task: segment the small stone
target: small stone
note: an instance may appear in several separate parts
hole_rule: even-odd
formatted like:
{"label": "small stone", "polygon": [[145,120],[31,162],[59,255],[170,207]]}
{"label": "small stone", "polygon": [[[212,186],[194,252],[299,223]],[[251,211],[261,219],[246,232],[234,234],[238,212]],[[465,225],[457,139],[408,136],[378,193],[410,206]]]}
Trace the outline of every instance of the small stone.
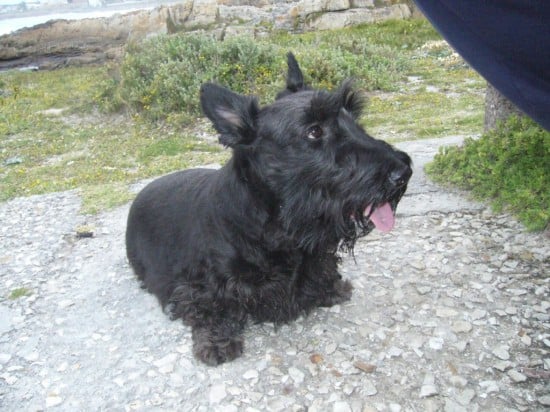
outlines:
{"label": "small stone", "polygon": [[294,381],[295,383],[299,384],[303,382],[305,377],[305,374],[300,370],[294,367],[290,367],[288,371],[290,373],[289,374]]}
{"label": "small stone", "polygon": [[467,333],[471,331],[472,330],[472,326],[470,322],[462,320],[460,320],[453,323],[451,327],[452,331],[456,333]]}
{"label": "small stone", "polygon": [[345,384],[342,389],[342,391],[346,396],[350,396],[353,392],[355,388],[353,385],[349,384]]}
{"label": "small stone", "polygon": [[315,364],[319,364],[323,362],[323,356],[319,354],[314,354],[310,356],[310,359],[311,363]]}
{"label": "small stone", "polygon": [[1,375],[0,374],[0,378],[4,380],[8,385],[12,385],[16,383],[18,380],[18,378],[12,375],[6,373]]}
{"label": "small stone", "polygon": [[211,403],[220,403],[227,395],[225,386],[222,382],[222,384],[217,384],[212,386],[209,393],[209,399]]}
{"label": "small stone", "polygon": [[353,366],[362,371],[366,373],[373,373],[376,369],[376,365],[365,363],[367,362],[357,361],[355,362],[354,362]]}
{"label": "small stone", "polygon": [[401,412],[402,408],[403,407],[399,404],[394,403],[390,403],[389,406],[390,412]]}
{"label": "small stone", "polygon": [[527,377],[523,374],[513,369],[510,369],[507,374],[515,383],[519,383],[524,382],[527,380]]}
{"label": "small stone", "polygon": [[341,306],[339,305],[336,305],[332,306],[329,310],[330,312],[335,313],[340,313],[341,311]]}
{"label": "small stone", "polygon": [[546,406],[550,406],[550,395],[545,395],[538,398],[537,399],[537,400],[541,405]]}
{"label": "small stone", "polygon": [[347,402],[342,401],[338,401],[333,404],[333,412],[352,412],[352,410],[350,406]]}
{"label": "small stone", "polygon": [[502,372],[504,372],[509,369],[512,365],[513,364],[509,361],[498,361],[492,366],[496,369]]}
{"label": "small stone", "polygon": [[434,385],[422,385],[419,396],[421,398],[430,397],[438,394],[438,390],[436,386]]}
{"label": "small stone", "polygon": [[475,394],[476,394],[474,390],[468,388],[461,392],[456,398],[457,401],[462,405],[467,406],[472,400],[475,396]]}
{"label": "small stone", "polygon": [[520,339],[523,344],[527,346],[530,346],[532,342],[532,338],[527,335],[525,335],[520,338]]}
{"label": "small stone", "polygon": [[29,362],[34,362],[38,360],[39,358],[39,353],[37,352],[32,352],[23,356],[25,360],[26,360]]}
{"label": "small stone", "polygon": [[435,378],[433,374],[429,373],[427,373],[424,377],[423,384],[422,384],[419,396],[421,398],[430,397],[438,394],[438,390],[435,384]]}
{"label": "small stone", "polygon": [[226,390],[229,394],[233,396],[237,396],[241,395],[242,392],[240,388],[236,386],[229,386],[231,387],[227,387]]}
{"label": "small stone", "polygon": [[171,387],[175,387],[175,388],[184,386],[185,382],[181,374],[177,373],[172,373],[170,376],[168,383]]}
{"label": "small stone", "polygon": [[254,404],[258,404],[261,400],[263,398],[264,394],[259,392],[253,391],[252,392],[248,392],[247,395],[248,396],[250,400],[252,400]]}
{"label": "small stone", "polygon": [[516,315],[517,313],[517,308],[512,306],[509,306],[504,309],[504,310],[507,314],[512,315]]}
{"label": "small stone", "polygon": [[177,360],[178,356],[177,354],[169,354],[154,362],[153,363],[158,369],[160,373],[164,374],[168,374],[173,372],[175,364]]}
{"label": "small stone", "polygon": [[95,228],[93,226],[87,225],[81,225],[77,227],[75,231],[77,239],[78,238],[90,238],[94,236],[94,232]]}
{"label": "small stone", "polygon": [[115,379],[114,377],[113,382],[116,384],[120,387],[123,387],[125,382],[123,378],[119,377],[116,378]]}
{"label": "small stone", "polygon": [[468,383],[467,379],[461,376],[456,375],[452,375],[449,380],[452,386],[459,388],[464,388],[467,384]]}
{"label": "small stone", "polygon": [[417,289],[417,291],[420,295],[424,295],[430,292],[431,292],[432,288],[429,286],[419,286],[415,289]]}
{"label": "small stone", "polygon": [[274,397],[276,398],[272,398],[267,401],[267,410],[276,412],[288,410],[289,406],[289,402],[287,397]]}
{"label": "small stone", "polygon": [[247,371],[243,374],[243,378],[247,380],[254,379],[258,378],[259,374],[258,371],[252,369]]}
{"label": "small stone", "polygon": [[510,356],[508,352],[508,346],[501,346],[497,347],[492,351],[493,355],[502,360],[507,360],[511,357]]}
{"label": "small stone", "polygon": [[459,341],[455,343],[454,346],[458,351],[458,352],[463,353],[466,349],[468,347],[469,343],[468,341]]}
{"label": "small stone", "polygon": [[421,271],[426,269],[426,266],[422,261],[418,260],[413,260],[409,262],[410,266],[411,266],[416,269]]}
{"label": "small stone", "polygon": [[23,158],[18,156],[13,156],[15,157],[11,157],[5,160],[4,163],[6,166],[10,166],[19,164],[23,162]]}
{"label": "small stone", "polygon": [[403,352],[403,350],[394,346],[393,346],[388,350],[387,355],[389,358],[396,357],[400,357]]}
{"label": "small stone", "polygon": [[454,400],[452,399],[446,399],[443,411],[446,412],[467,412],[467,409]]}
{"label": "small stone", "polygon": [[366,396],[372,396],[377,394],[377,390],[374,384],[369,380],[364,380],[363,382],[362,393]]}
{"label": "small stone", "polygon": [[58,372],[62,373],[66,371],[69,365],[68,362],[65,361],[61,363],[56,370]]}
{"label": "small stone", "polygon": [[471,315],[470,316],[472,320],[478,320],[483,318],[486,316],[487,312],[486,310],[476,309],[471,313]]}
{"label": "small stone", "polygon": [[450,317],[454,317],[458,315],[458,312],[455,310],[451,308],[445,307],[438,307],[436,310],[436,316],[439,317],[445,318]]}
{"label": "small stone", "polygon": [[488,283],[492,281],[493,275],[490,273],[486,272],[481,275],[481,281],[485,283]]}
{"label": "small stone", "polygon": [[495,381],[490,380],[486,381],[482,381],[479,383],[480,387],[484,388],[487,394],[492,393],[499,392],[499,388],[497,382]]}
{"label": "small stone", "polygon": [[437,350],[441,350],[443,347],[444,342],[443,338],[439,337],[433,337],[428,340],[428,344],[431,349]]}
{"label": "small stone", "polygon": [[55,394],[51,394],[46,397],[46,406],[47,408],[51,408],[60,405],[63,401],[63,400],[59,395]]}
{"label": "small stone", "polygon": [[5,363],[9,362],[13,355],[5,353],[0,353],[0,364],[7,364]]}
{"label": "small stone", "polygon": [[328,356],[329,355],[335,352],[338,346],[335,342],[331,342],[327,344],[325,348],[325,352]]}
{"label": "small stone", "polygon": [[506,290],[511,294],[515,296],[520,296],[525,295],[529,292],[525,289],[522,289],[510,288]]}
{"label": "small stone", "polygon": [[58,307],[61,309],[65,309],[69,307],[74,305],[75,304],[74,301],[66,299],[65,299],[58,302]]}

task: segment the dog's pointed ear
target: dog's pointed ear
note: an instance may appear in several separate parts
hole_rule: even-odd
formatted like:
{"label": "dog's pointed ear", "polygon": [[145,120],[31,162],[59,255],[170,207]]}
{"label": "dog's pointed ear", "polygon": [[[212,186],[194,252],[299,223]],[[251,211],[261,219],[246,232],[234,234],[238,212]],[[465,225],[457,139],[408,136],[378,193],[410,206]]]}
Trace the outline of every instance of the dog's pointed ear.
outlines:
{"label": "dog's pointed ear", "polygon": [[342,84],[336,93],[338,95],[342,105],[343,109],[350,113],[353,119],[357,120],[360,116],[364,107],[365,100],[363,95],[353,88],[353,81],[348,79]]}
{"label": "dog's pointed ear", "polygon": [[221,86],[211,83],[206,83],[201,86],[200,93],[200,99],[203,112],[209,118],[220,135],[219,138],[220,143],[226,146],[231,147],[241,144],[249,144],[254,140],[256,133],[256,121],[260,109],[256,98],[235,93]]}
{"label": "dog's pointed ear", "polygon": [[295,57],[291,51],[287,55],[287,63],[288,67],[287,78],[286,86],[288,91],[293,93],[304,89],[304,79],[303,74]]}
{"label": "dog's pointed ear", "polygon": [[299,91],[308,89],[308,86],[304,84],[304,79],[303,74],[295,57],[290,51],[287,55],[287,62],[288,68],[286,82],[286,88],[282,91],[277,94],[276,100],[289,95],[295,93]]}

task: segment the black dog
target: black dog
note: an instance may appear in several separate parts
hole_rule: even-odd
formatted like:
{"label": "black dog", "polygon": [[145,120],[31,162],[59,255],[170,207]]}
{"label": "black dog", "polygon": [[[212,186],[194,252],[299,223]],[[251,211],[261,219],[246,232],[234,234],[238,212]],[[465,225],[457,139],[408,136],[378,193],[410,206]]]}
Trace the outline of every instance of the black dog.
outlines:
{"label": "black dog", "polygon": [[126,235],[127,256],[136,274],[174,319],[179,318],[192,327],[193,348],[195,357],[211,366],[239,357],[243,350],[242,332],[248,319],[255,321],[288,322],[318,306],[331,306],[351,298],[351,284],[341,279],[337,269],[339,249],[351,250],[357,238],[366,234],[375,227],[383,231],[392,230],[396,205],[404,193],[411,173],[409,156],[368,135],[356,122],[362,106],[358,95],[347,82],[334,92],[312,90],[304,84],[302,73],[294,57],[289,53],[287,87],[271,105],[260,108],[255,98],[239,95],[215,84],[205,84],[201,89],[201,101],[204,112],[219,133],[221,143],[232,148],[233,156],[221,170],[192,169],[171,174],[152,182],[137,197],[130,210]]}

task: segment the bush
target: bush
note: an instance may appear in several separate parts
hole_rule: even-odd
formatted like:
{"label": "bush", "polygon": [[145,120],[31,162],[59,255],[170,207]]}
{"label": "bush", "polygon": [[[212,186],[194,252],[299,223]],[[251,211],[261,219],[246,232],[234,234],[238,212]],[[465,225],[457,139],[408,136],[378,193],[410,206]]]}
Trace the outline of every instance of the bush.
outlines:
{"label": "bush", "polygon": [[482,199],[490,199],[496,211],[505,209],[516,215],[529,230],[544,230],[550,221],[550,134],[529,119],[513,117],[477,140],[467,139],[461,147],[442,148],[432,163],[427,166],[426,170],[431,177],[438,182],[452,184],[471,191],[475,197]]}
{"label": "bush", "polygon": [[275,66],[279,70],[282,64],[272,46],[244,39],[237,39],[220,42],[206,35],[176,35],[174,36],[160,36],[142,43],[133,45],[129,48],[120,70],[120,79],[117,93],[126,106],[132,110],[145,113],[148,118],[155,120],[161,119],[175,112],[186,112],[193,115],[199,112],[199,89],[201,84],[208,81],[216,81],[227,86],[240,93],[264,93],[273,81]]}
{"label": "bush", "polygon": [[[201,84],[207,81],[215,81],[238,92],[261,96],[262,100],[269,101],[284,87],[284,76],[286,72],[286,53],[291,50],[295,53],[303,69],[306,80],[316,87],[331,89],[348,77],[356,78],[358,87],[370,90],[395,90],[409,65],[401,50],[393,46],[372,42],[373,36],[378,39],[380,35],[374,24],[365,27],[338,31],[297,35],[279,34],[268,39],[234,38],[219,42],[207,34],[180,34],[156,37],[130,46],[118,73],[112,75],[113,81],[105,83],[105,90],[98,95],[98,100],[106,110],[115,110],[122,106],[143,114],[151,120],[165,119],[175,113],[198,114],[200,110],[198,92]],[[385,31],[395,26],[403,29],[404,22],[384,23]]]}

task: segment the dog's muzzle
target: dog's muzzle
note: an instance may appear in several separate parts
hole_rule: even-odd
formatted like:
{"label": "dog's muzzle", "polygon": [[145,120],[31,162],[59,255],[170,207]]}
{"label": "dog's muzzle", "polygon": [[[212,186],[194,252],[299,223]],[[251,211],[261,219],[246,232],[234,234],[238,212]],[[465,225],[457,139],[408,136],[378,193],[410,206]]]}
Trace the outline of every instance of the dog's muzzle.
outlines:
{"label": "dog's muzzle", "polygon": [[397,202],[403,194],[409,180],[412,175],[412,171],[410,167],[406,165],[391,172],[388,178],[390,184],[392,188],[392,192],[397,200],[388,201],[374,207],[374,209],[372,204],[367,205],[364,211],[364,216],[368,218],[377,229],[385,233],[391,231],[395,225],[395,209]]}

